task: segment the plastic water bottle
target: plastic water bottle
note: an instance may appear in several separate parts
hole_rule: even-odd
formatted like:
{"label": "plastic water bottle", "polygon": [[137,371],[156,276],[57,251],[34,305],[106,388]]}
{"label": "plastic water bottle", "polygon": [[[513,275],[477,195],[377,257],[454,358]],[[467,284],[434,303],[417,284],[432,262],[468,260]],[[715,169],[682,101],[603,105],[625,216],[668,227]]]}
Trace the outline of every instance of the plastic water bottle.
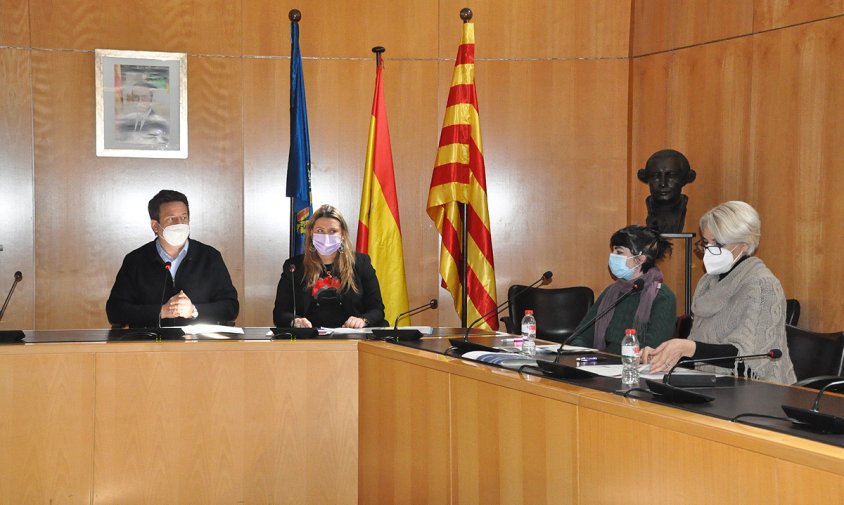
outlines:
{"label": "plastic water bottle", "polygon": [[638,368],[640,355],[640,351],[635,329],[627,329],[621,344],[622,364],[623,364],[622,375],[622,385],[637,386],[639,382],[639,373]]}
{"label": "plastic water bottle", "polygon": [[536,352],[536,345],[535,341],[536,335],[536,320],[533,314],[533,310],[526,310],[521,322],[521,332],[523,337],[522,350],[523,353],[529,356],[534,356]]}

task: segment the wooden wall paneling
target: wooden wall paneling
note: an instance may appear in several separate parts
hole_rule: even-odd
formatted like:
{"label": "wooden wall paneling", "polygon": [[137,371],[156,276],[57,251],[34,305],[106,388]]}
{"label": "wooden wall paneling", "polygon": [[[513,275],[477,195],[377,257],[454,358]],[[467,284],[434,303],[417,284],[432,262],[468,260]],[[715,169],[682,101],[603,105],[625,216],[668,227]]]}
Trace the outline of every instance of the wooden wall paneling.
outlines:
{"label": "wooden wall paneling", "polygon": [[[665,428],[581,407],[578,411],[578,468],[580,472],[580,504],[624,503],[650,505],[676,503],[678,497],[682,497],[682,503],[690,505],[711,503],[715,491],[719,501],[733,503],[778,503],[777,488],[771,484],[776,482],[776,460],[771,457]],[[647,471],[631,470],[631,461],[639,461],[646,465]],[[614,486],[604,485],[608,476],[612,476]]]}
{"label": "wooden wall paneling", "polygon": [[3,470],[0,474],[0,503],[7,505],[35,505],[47,503],[89,504],[92,496],[94,383],[94,360],[90,354],[43,354],[31,355],[4,353],[0,358],[0,462]]}
{"label": "wooden wall paneling", "polygon": [[241,2],[232,2],[224,0],[197,1],[169,0],[151,4],[137,0],[125,2],[93,2],[89,0],[71,0],[59,3],[46,0],[30,0],[32,47],[89,50],[97,48],[235,55],[241,54],[242,38]]}
{"label": "wooden wall paneling", "polygon": [[107,326],[104,306],[124,255],[153,238],[146,209],[148,200],[163,187],[183,191],[191,201],[192,237],[220,249],[238,290],[242,294],[242,175],[240,61],[222,58],[190,58],[188,64],[190,153],[187,160],[128,158],[96,158],[94,144],[93,53],[33,52],[35,159],[35,257],[38,300],[35,313],[37,328],[86,328]]}
{"label": "wooden wall paneling", "polygon": [[[647,184],[640,182],[636,175],[637,170],[644,167],[649,156],[658,150],[672,148],[684,153],[697,173],[697,180],[683,189],[689,199],[684,230],[698,233],[698,220],[703,213],[726,200],[748,198],[751,159],[749,151],[752,50],[752,42],[749,37],[676,51],[634,59],[632,64],[631,93],[632,99],[630,179],[630,214],[632,223],[644,223],[647,215],[645,199],[650,193]],[[682,241],[675,241],[675,254],[661,265],[667,282],[677,294],[678,310],[682,311],[684,305],[683,286],[684,251]],[[703,270],[702,263],[693,259],[692,293]]]}
{"label": "wooden wall paneling", "polygon": [[244,3],[243,10],[244,34],[244,54],[290,56],[290,23],[287,12],[296,7],[303,13],[300,23],[300,42],[304,57],[369,57],[373,46],[385,46],[388,50],[387,57],[420,58],[436,57],[437,51],[437,0],[427,0],[409,3],[386,0],[369,0],[354,2],[335,0],[320,2],[309,2],[258,0]]}
{"label": "wooden wall paneling", "polygon": [[844,0],[815,0],[808,2],[795,2],[791,0],[754,0],[753,27],[755,32],[763,31],[840,15],[844,13]]}
{"label": "wooden wall paneling", "polygon": [[0,330],[32,328],[34,324],[33,313],[35,288],[35,272],[33,258],[33,184],[32,117],[31,74],[28,50],[5,48],[0,50],[0,105],[0,144],[2,151],[0,158],[0,180],[4,181],[0,187],[0,244],[4,248],[0,253],[0,292],[4,300],[13,282],[15,271],[22,271],[23,279],[18,285],[0,326]]}
{"label": "wooden wall paneling", "polygon": [[785,461],[779,460],[777,464],[777,486],[780,497],[779,503],[793,505],[811,505],[822,503],[829,505],[839,505],[844,504],[844,480],[841,476]]}
{"label": "wooden wall paneling", "polygon": [[844,72],[838,63],[844,56],[844,44],[840,36],[844,23],[844,17],[757,35],[754,39],[752,123],[752,184],[748,198],[759,210],[763,223],[763,235],[759,254],[781,281],[788,297],[797,298],[802,303],[800,325],[820,331],[837,331],[844,328],[844,303],[830,274],[837,271],[838,252],[844,245],[840,222],[844,214],[844,202],[840,197],[844,189],[844,148],[840,141],[841,125],[844,121],[844,89],[839,85],[844,79]]}
{"label": "wooden wall paneling", "polygon": [[[477,58],[547,58],[570,57],[624,57],[628,55],[631,0],[563,0],[552,2],[537,0],[514,2],[503,0],[485,0],[469,4],[474,13]],[[459,16],[460,11],[467,4],[454,0],[441,0],[439,11],[439,57],[444,58],[454,58],[461,39],[462,22]]]}
{"label": "wooden wall paneling", "polygon": [[577,439],[578,420],[576,406],[530,394],[459,376],[451,375],[452,403],[451,409],[453,504],[477,503],[488,504],[558,504],[577,503],[578,478]]}
{"label": "wooden wall paneling", "polygon": [[17,0],[0,0],[0,29],[0,46],[6,45],[10,46],[29,47],[30,43],[29,30],[29,2]]}
{"label": "wooden wall paneling", "polygon": [[754,0],[633,0],[631,55],[636,56],[736,37],[753,33]]}
{"label": "wooden wall paneling", "polygon": [[[594,257],[608,254],[610,233],[626,224],[627,95],[628,63],[623,60],[585,61],[481,61],[476,64],[479,110],[485,160],[493,246],[495,254],[498,300],[503,302],[510,284],[532,282],[548,269],[555,273],[552,287],[587,285],[600,292],[610,281],[605,260]],[[440,65],[441,111],[449,87],[453,63],[444,62]],[[441,289],[443,307],[451,307],[451,296]],[[459,319],[451,308],[452,319],[445,324],[456,324]]]}
{"label": "wooden wall paneling", "polygon": [[97,355],[95,489],[94,503],[274,503],[357,504],[357,362],[354,350],[297,352],[281,342],[286,351],[245,352],[234,350],[204,352],[104,353]]}
{"label": "wooden wall paneling", "polygon": [[426,504],[437,505],[449,502],[450,488],[449,415],[449,374],[363,352],[359,352],[360,381],[360,441],[359,482],[360,503],[388,505],[402,503]]}

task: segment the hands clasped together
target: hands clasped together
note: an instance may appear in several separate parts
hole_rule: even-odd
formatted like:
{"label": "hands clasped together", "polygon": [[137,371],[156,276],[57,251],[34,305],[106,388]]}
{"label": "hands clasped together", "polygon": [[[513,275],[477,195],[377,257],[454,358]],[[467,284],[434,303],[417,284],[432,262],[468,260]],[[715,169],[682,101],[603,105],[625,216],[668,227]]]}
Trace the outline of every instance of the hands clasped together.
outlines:
{"label": "hands clasped together", "polygon": [[169,299],[161,308],[160,314],[162,319],[179,317],[186,318],[192,318],[195,310],[195,307],[189,297],[182,291],[180,291]]}
{"label": "hands clasped together", "polygon": [[[366,321],[362,318],[351,316],[342,324],[342,328],[364,328],[366,325]],[[294,318],[292,326],[298,328],[309,328],[313,327],[312,323],[306,318]]]}

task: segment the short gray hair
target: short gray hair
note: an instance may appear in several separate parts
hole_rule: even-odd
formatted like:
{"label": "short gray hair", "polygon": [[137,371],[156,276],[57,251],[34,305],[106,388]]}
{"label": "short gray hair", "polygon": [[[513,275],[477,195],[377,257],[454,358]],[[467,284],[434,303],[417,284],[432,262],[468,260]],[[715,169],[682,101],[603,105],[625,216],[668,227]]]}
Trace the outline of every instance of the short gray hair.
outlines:
{"label": "short gray hair", "polygon": [[721,244],[742,243],[748,245],[747,255],[752,255],[758,247],[761,235],[761,222],[758,212],[750,205],[742,201],[728,201],[717,206],[705,213],[701,218],[699,223],[701,230],[707,226],[716,240]]}

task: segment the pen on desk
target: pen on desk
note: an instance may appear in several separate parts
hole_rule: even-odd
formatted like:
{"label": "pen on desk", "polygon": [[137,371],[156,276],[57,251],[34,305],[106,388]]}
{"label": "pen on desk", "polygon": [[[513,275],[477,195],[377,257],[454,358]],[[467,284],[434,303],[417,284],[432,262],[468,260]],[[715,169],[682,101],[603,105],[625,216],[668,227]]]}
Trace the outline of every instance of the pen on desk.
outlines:
{"label": "pen on desk", "polygon": [[605,360],[607,358],[596,356],[589,356],[587,357],[578,357],[576,360],[577,362],[586,363],[596,362]]}

